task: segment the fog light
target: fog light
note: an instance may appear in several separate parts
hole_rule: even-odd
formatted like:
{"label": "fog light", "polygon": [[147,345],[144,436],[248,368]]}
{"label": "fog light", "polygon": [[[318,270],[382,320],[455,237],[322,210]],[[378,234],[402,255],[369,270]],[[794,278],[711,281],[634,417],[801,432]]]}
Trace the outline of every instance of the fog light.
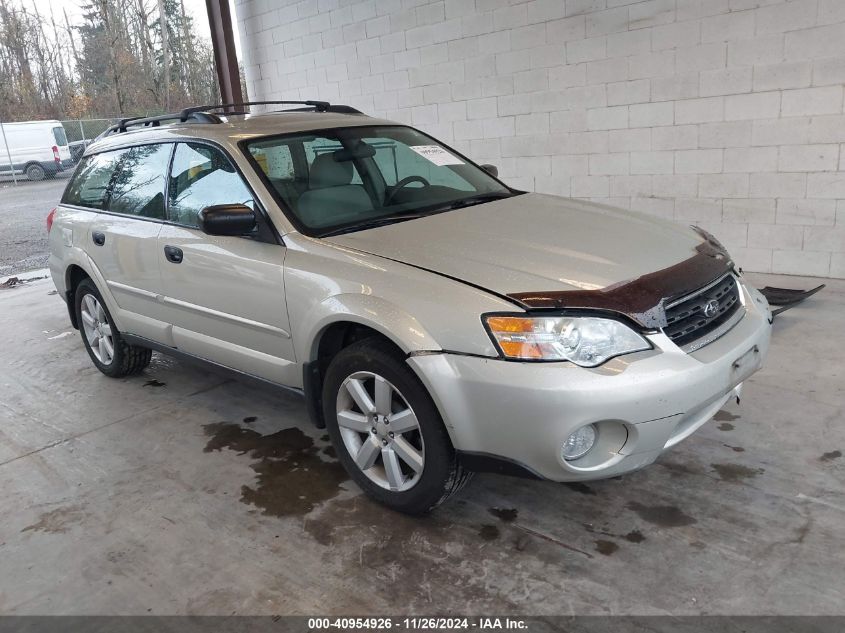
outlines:
{"label": "fog light", "polygon": [[595,442],[597,434],[595,426],[592,423],[579,429],[570,435],[563,444],[561,453],[564,460],[571,461],[579,458],[586,454],[593,446]]}

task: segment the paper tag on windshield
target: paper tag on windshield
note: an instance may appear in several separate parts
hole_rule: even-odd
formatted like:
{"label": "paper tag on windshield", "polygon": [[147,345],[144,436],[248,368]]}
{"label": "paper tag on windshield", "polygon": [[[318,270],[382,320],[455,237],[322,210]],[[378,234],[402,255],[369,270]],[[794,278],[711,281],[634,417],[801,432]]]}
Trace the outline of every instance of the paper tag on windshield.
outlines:
{"label": "paper tag on windshield", "polygon": [[431,162],[439,166],[452,165],[461,165],[465,163],[441,147],[436,145],[424,145],[420,146],[410,146],[411,149]]}

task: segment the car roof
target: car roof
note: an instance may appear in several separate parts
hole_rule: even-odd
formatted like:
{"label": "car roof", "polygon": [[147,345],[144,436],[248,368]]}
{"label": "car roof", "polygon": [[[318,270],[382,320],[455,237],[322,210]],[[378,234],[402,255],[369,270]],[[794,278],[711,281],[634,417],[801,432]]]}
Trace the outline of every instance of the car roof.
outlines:
{"label": "car roof", "polygon": [[218,115],[220,123],[191,121],[170,123],[149,127],[130,128],[123,132],[115,132],[99,139],[89,145],[85,155],[107,150],[157,141],[173,141],[181,138],[202,139],[228,144],[271,135],[317,131],[336,128],[383,125],[398,125],[397,123],[360,114],[350,114],[331,112],[297,111],[288,110],[253,114]]}

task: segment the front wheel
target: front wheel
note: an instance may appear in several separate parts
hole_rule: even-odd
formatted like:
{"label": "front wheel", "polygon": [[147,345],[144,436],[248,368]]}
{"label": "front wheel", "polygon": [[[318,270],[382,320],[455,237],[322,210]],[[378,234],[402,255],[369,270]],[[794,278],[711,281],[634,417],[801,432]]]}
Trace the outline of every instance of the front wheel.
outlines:
{"label": "front wheel", "polygon": [[431,510],[463,487],[472,474],[462,470],[436,407],[424,387],[399,355],[377,339],[366,339],[343,349],[331,362],[324,381],[323,404],[329,434],[341,462],[354,481],[371,497],[393,509],[410,514],[421,514]]}
{"label": "front wheel", "polygon": [[150,349],[126,343],[115,325],[95,284],[88,278],[79,283],[74,295],[77,318],[85,347],[96,367],[105,375],[117,378],[139,373],[149,365],[152,353]]}

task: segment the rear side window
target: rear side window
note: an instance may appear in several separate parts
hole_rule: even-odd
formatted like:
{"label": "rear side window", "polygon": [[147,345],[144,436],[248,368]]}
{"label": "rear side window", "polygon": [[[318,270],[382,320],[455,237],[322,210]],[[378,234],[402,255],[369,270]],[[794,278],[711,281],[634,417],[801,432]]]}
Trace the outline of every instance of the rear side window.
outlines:
{"label": "rear side window", "polygon": [[133,147],[121,157],[119,170],[113,182],[108,210],[117,213],[161,220],[165,219],[165,183],[173,144],[154,144]]}
{"label": "rear side window", "polygon": [[65,204],[75,205],[102,210],[111,180],[119,164],[120,157],[129,150],[116,150],[118,151],[104,152],[83,158],[78,168],[64,193],[61,202]]}
{"label": "rear side window", "polygon": [[253,197],[240,175],[222,151],[213,147],[196,143],[178,143],[174,157],[170,176],[169,201],[169,219],[174,222],[193,227],[198,226],[198,213],[206,207],[223,204],[243,204],[255,209]]}

